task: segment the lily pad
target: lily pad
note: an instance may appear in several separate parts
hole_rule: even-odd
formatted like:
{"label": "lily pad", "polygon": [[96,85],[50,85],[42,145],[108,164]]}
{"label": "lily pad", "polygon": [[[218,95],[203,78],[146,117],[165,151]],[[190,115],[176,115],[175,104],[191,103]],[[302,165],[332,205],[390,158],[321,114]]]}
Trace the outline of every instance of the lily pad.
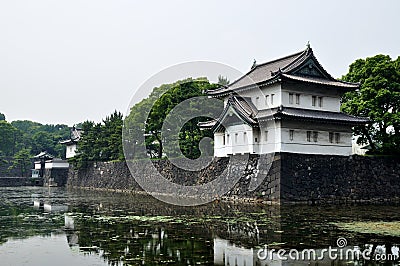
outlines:
{"label": "lily pad", "polygon": [[366,221],[362,222],[358,222],[340,223],[335,223],[333,224],[343,230],[358,233],[375,234],[380,235],[384,235],[400,237],[400,221],[390,222],[379,222]]}

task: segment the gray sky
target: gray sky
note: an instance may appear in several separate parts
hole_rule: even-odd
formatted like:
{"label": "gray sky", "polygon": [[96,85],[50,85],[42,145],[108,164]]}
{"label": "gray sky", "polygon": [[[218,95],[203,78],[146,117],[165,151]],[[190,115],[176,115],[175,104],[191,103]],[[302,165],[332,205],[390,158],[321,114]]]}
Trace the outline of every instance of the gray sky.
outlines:
{"label": "gray sky", "polygon": [[322,65],[335,77],[339,77],[347,72],[349,64],[358,58],[363,58],[380,53],[389,54],[393,59],[400,54],[399,13],[400,1],[313,1],[179,1],[87,0],[17,0],[19,1],[0,1],[0,112],[5,113],[7,120],[27,119],[43,123],[64,123],[70,125],[87,120],[99,121],[116,109],[125,113],[134,91],[150,77],[165,68],[179,63],[196,60],[208,60],[224,63],[244,72],[248,71],[254,58],[260,63],[305,49],[308,40]]}

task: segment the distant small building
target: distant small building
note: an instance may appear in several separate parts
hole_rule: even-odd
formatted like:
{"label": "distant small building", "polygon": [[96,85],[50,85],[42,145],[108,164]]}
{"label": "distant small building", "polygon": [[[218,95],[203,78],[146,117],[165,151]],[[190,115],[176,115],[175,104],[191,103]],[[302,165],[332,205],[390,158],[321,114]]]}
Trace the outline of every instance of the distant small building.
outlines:
{"label": "distant small building", "polygon": [[43,178],[45,186],[64,186],[66,183],[69,167],[69,163],[65,160],[60,159],[62,158],[55,158],[51,155],[45,151],[43,151],[34,157],[35,159],[34,165],[34,169],[32,169],[32,177],[39,178]]}
{"label": "distant small building", "polygon": [[74,126],[71,129],[70,134],[70,138],[66,140],[60,141],[60,144],[64,144],[66,147],[66,158],[68,159],[74,157],[76,154],[77,148],[77,144],[79,141],[81,137],[82,129],[81,129]]}

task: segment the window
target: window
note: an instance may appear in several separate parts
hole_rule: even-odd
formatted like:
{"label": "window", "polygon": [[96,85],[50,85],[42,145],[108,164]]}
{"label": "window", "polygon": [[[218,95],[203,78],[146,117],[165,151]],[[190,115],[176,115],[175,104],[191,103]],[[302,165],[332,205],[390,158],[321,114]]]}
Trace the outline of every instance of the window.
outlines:
{"label": "window", "polygon": [[318,107],[322,107],[323,105],[323,97],[318,97]]}
{"label": "window", "polygon": [[334,133],[333,132],[329,132],[329,142],[332,143],[333,143],[334,139]]}
{"label": "window", "polygon": [[340,143],[340,133],[335,133],[335,141],[336,143]]}
{"label": "window", "polygon": [[268,103],[269,99],[269,95],[266,95],[265,98],[265,102],[268,107],[269,103],[269,101]]}
{"label": "window", "polygon": [[229,139],[230,135],[228,133],[227,135],[227,143],[229,146]]}
{"label": "window", "polygon": [[293,93],[289,93],[289,104],[293,104]]}
{"label": "window", "polygon": [[259,97],[256,97],[255,100],[255,105],[258,106],[259,102]]}
{"label": "window", "polygon": [[300,94],[296,94],[296,104],[299,105],[300,103]]}
{"label": "window", "polygon": [[268,131],[265,131],[265,136],[264,139],[265,137],[265,142],[268,142]]}
{"label": "window", "polygon": [[257,136],[255,139],[255,143],[259,142],[258,141]]}
{"label": "window", "polygon": [[243,134],[243,139],[244,143],[247,143],[247,134],[245,131]]}
{"label": "window", "polygon": [[316,142],[318,141],[318,131],[313,131],[313,141]]}
{"label": "window", "polygon": [[235,133],[235,143],[239,142],[238,141],[238,133]]}
{"label": "window", "polygon": [[275,104],[274,103],[274,94],[271,94],[271,105]]}
{"label": "window", "polygon": [[225,146],[226,145],[225,140],[225,134],[223,137],[223,145]]}
{"label": "window", "polygon": [[316,96],[312,96],[312,106],[316,106],[317,97]]}
{"label": "window", "polygon": [[307,142],[311,142],[311,131],[307,131]]}
{"label": "window", "polygon": [[289,137],[290,141],[293,141],[294,137],[294,130],[289,130]]}

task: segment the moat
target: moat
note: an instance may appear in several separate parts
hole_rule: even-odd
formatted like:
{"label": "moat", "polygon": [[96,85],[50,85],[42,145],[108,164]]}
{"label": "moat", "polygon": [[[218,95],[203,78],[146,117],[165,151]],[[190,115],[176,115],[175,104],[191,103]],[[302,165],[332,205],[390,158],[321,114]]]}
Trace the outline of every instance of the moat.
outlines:
{"label": "moat", "polygon": [[[326,256],[317,261],[307,260],[296,261],[289,259],[283,261],[276,258],[261,258],[258,251],[268,245],[268,249],[298,250],[313,249],[318,252],[325,248],[338,246],[337,239],[346,239],[346,249],[367,250],[392,258],[398,255],[400,242],[400,205],[341,205],[317,206],[291,205],[275,206],[221,202],[216,202],[196,207],[181,207],[164,204],[149,196],[82,190],[70,190],[62,188],[22,187],[0,188],[0,251],[1,265],[183,265],[363,265],[397,265],[397,261],[368,261],[364,259],[332,259]],[[375,230],[376,225],[387,230]],[[34,202],[46,204],[34,206]]]}

